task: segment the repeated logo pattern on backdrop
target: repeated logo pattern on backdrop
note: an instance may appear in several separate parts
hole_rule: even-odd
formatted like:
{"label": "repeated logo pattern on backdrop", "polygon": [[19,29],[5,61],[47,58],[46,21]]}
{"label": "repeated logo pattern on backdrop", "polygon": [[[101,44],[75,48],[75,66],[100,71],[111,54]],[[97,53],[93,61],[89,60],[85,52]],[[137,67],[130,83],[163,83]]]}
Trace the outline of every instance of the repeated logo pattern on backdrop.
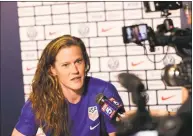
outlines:
{"label": "repeated logo pattern on backdrop", "polygon": [[[149,52],[148,46],[148,42],[146,42],[148,57],[145,54],[144,48],[135,44],[124,44],[122,38],[122,27],[141,23],[145,23],[147,24],[156,30],[156,25],[163,23],[164,18],[160,18],[160,12],[145,13],[142,2],[18,2],[18,9],[21,51],[25,97],[27,99],[30,92],[30,85],[36,68],[37,62],[45,46],[53,39],[64,34],[69,34],[80,37],[82,38],[86,45],[91,62],[91,67],[89,75],[111,82],[117,88],[126,108],[132,109],[135,108],[131,96],[117,81],[117,75],[124,71],[128,71],[137,75],[142,79],[147,89],[146,97],[148,106],[149,108],[164,109],[171,111],[175,111],[179,108],[182,99],[181,88],[177,87],[169,87],[165,86],[161,79],[161,69],[168,64],[178,63],[181,61],[181,57],[177,56],[174,48],[169,47],[168,53],[164,60],[157,63],[152,63],[151,60],[158,61],[162,59],[166,53],[167,47],[156,47],[156,52]],[[173,10],[171,17],[174,22],[175,27],[181,27],[180,14],[180,10]]]}

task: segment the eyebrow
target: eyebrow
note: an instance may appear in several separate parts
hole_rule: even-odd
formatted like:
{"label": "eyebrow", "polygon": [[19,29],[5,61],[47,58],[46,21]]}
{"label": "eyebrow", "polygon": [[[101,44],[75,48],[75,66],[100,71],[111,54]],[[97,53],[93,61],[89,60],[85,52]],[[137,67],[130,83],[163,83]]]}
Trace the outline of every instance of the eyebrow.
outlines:
{"label": "eyebrow", "polygon": [[[83,60],[85,58],[82,57],[77,58],[74,62],[76,62],[78,60]],[[61,64],[69,64],[71,62],[67,61],[65,62],[58,62]],[[56,61],[57,61],[57,60],[56,59]]]}

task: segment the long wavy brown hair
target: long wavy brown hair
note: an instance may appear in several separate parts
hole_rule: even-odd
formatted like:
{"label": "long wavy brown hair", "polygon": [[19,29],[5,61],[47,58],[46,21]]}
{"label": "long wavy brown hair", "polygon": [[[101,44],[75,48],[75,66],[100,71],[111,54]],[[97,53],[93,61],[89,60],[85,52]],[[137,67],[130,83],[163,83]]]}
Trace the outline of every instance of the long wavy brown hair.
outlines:
{"label": "long wavy brown hair", "polygon": [[85,73],[87,74],[90,68],[90,63],[88,55],[86,51],[86,48],[82,40],[76,37],[75,37],[68,35],[64,35],[62,36],[57,38],[51,41],[46,47],[43,51],[38,63],[36,72],[35,73],[32,83],[32,92],[30,95],[29,99],[32,103],[32,107],[35,113],[35,115],[38,125],[46,132],[51,130],[54,136],[58,136],[62,134],[65,134],[65,136],[69,136],[70,134],[68,126],[68,117],[69,119],[68,110],[68,105],[62,92],[62,90],[57,78],[57,77],[53,76],[50,69],[54,65],[56,57],[56,56],[60,50],[60,49],[75,45],[80,47],[83,54],[83,57],[85,61]]}

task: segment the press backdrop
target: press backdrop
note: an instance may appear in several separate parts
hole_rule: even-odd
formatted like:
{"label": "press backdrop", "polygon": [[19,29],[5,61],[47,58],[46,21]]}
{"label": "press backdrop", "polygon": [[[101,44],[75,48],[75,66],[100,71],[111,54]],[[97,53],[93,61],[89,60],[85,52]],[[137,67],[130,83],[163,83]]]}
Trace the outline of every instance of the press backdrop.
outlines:
{"label": "press backdrop", "polygon": [[[18,2],[18,9],[21,53],[22,61],[22,67],[24,86],[25,98],[27,98],[30,91],[30,84],[36,69],[37,60],[39,59],[42,51],[49,42],[53,39],[64,34],[70,34],[82,38],[87,48],[91,62],[91,69],[89,75],[111,82],[117,88],[126,108],[133,108],[130,94],[123,88],[120,85],[117,81],[117,74],[124,71],[137,74],[143,80],[147,90],[148,104],[151,108],[162,109],[166,109],[170,111],[175,111],[180,106],[182,97],[180,88],[176,87],[169,87],[165,86],[161,79],[161,70],[165,65],[170,64],[179,63],[182,58],[176,55],[174,48],[170,47],[165,58],[164,59],[167,47],[156,47],[156,52],[149,52],[148,42],[146,42],[147,51],[148,57],[145,53],[144,48],[135,44],[124,44],[122,36],[122,27],[136,24],[145,23],[147,24],[156,30],[157,24],[162,24],[164,19],[160,17],[161,12],[145,13],[142,2],[61,2]],[[174,10],[170,16],[174,23],[175,27],[181,27],[180,10]],[[166,97],[171,97],[167,99],[163,99]],[[155,61],[159,63],[151,62]]]}
{"label": "press backdrop", "polygon": [[[17,121],[22,107],[30,92],[30,84],[35,71],[37,62],[40,56],[42,51],[48,43],[53,39],[64,34],[71,34],[82,38],[86,45],[91,61],[91,69],[89,75],[95,77],[97,77],[110,82],[117,88],[126,108],[131,109],[135,108],[132,103],[130,95],[117,81],[117,74],[121,72],[126,71],[137,74],[143,81],[147,89],[148,107],[149,108],[163,109],[171,111],[176,111],[181,104],[182,97],[181,92],[181,88],[175,87],[166,87],[161,80],[161,69],[166,65],[170,63],[179,63],[182,59],[176,55],[175,50],[170,46],[168,54],[161,62],[160,60],[164,57],[167,48],[157,47],[155,52],[149,53],[148,42],[146,42],[148,57],[145,55],[144,48],[133,44],[124,44],[122,38],[121,27],[141,23],[146,23],[155,29],[157,25],[163,23],[164,18],[160,18],[160,12],[152,13],[144,13],[142,2],[56,2],[1,2],[1,87],[1,135],[5,136],[10,135],[14,126]],[[175,27],[181,27],[184,23],[185,18],[179,9],[171,12],[173,14],[170,16],[174,22]],[[153,63],[149,60],[158,61],[160,63]],[[166,101],[162,98],[169,97]]]}

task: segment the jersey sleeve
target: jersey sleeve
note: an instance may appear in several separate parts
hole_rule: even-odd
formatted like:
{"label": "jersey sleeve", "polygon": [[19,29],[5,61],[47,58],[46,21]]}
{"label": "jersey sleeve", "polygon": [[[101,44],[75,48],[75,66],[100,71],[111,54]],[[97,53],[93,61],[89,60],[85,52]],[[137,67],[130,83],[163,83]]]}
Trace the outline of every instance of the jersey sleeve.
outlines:
{"label": "jersey sleeve", "polygon": [[24,135],[28,136],[32,136],[36,135],[38,129],[38,125],[37,127],[35,119],[35,114],[34,114],[32,109],[31,102],[29,101],[27,101],[24,105],[21,111],[21,113],[18,121],[15,127],[17,130],[18,131]]}
{"label": "jersey sleeve", "polygon": [[[108,98],[114,97],[113,98],[117,101],[122,104],[123,104],[123,103],[120,96],[119,95],[117,89],[111,84],[109,82],[104,90],[103,94]],[[116,128],[115,127],[109,119],[104,117],[105,118],[103,118],[106,130],[108,133],[115,132],[116,132]]]}

